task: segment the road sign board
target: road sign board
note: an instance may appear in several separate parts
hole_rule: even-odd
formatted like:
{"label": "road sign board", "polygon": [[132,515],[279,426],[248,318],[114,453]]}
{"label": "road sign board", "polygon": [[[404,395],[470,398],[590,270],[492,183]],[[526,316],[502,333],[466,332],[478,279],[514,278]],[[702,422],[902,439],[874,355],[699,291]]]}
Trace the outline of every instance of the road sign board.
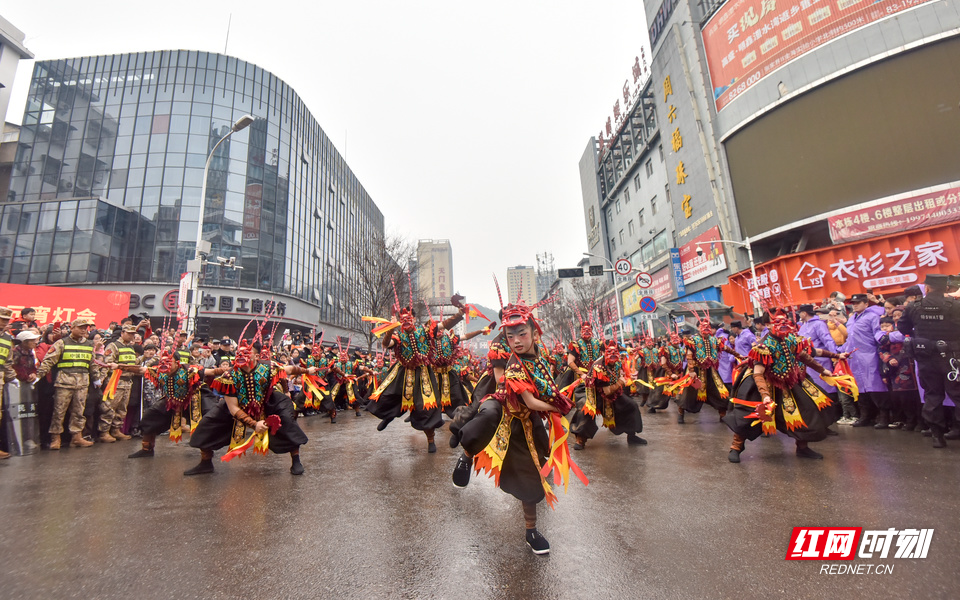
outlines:
{"label": "road sign board", "polygon": [[623,275],[628,275],[632,270],[632,265],[630,261],[626,259],[618,259],[615,264],[615,269],[618,274]]}
{"label": "road sign board", "polygon": [[574,278],[583,277],[584,273],[582,268],[570,268],[566,269],[558,269],[558,278]]}
{"label": "road sign board", "polygon": [[652,286],[652,277],[649,273],[645,272],[641,272],[637,274],[635,279],[638,286],[645,289]]}
{"label": "road sign board", "polygon": [[656,310],[657,306],[656,300],[650,296],[646,296],[641,299],[640,304],[640,308],[643,312],[650,313],[654,312]]}

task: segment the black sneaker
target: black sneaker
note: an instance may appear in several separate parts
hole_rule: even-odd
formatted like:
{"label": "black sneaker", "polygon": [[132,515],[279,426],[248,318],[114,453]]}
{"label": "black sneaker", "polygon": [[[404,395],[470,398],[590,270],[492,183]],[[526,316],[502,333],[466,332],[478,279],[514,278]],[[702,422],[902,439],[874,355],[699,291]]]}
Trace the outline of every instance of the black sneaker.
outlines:
{"label": "black sneaker", "polygon": [[945,439],[945,435],[942,433],[934,433],[932,435],[933,441],[932,446],[935,448],[945,448],[947,445]]}
{"label": "black sneaker", "polygon": [[336,424],[336,417],[331,417],[330,422],[332,424]]}
{"label": "black sneaker", "polygon": [[534,528],[535,529],[527,529],[525,538],[527,544],[536,555],[544,555],[549,553],[550,549],[548,541],[542,536],[538,530]]}
{"label": "black sneaker", "polygon": [[452,478],[454,486],[458,488],[464,488],[468,485],[471,475],[472,460],[462,453],[457,462],[453,472]]}
{"label": "black sneaker", "polygon": [[677,421],[678,424],[684,424],[684,414],[682,413],[680,414],[678,414]]}
{"label": "black sneaker", "polygon": [[448,445],[449,443],[450,448],[455,449],[459,444],[459,438],[458,433],[451,432],[451,434],[448,440]]}
{"label": "black sneaker", "polygon": [[796,456],[801,458],[816,459],[823,459],[823,455],[813,450],[808,447],[804,448],[798,448],[796,451]]}
{"label": "black sneaker", "polygon": [[381,420],[377,427],[377,431],[383,431],[390,423],[393,419],[392,417],[390,418],[386,418]]}
{"label": "black sneaker", "polygon": [[647,445],[648,442],[645,439],[638,436],[634,433],[630,433],[632,434],[628,434],[627,441],[628,445]]}
{"label": "black sneaker", "polygon": [[429,442],[428,445],[428,453],[436,453],[437,449],[435,443],[433,442]]}
{"label": "black sneaker", "polygon": [[579,451],[579,450],[583,450],[584,446],[584,445],[578,442],[577,442],[573,444],[573,449]]}
{"label": "black sneaker", "polygon": [[142,448],[141,449],[129,455],[128,454],[128,458],[137,458],[154,457],[154,450],[146,450]]}
{"label": "black sneaker", "polygon": [[740,456],[741,450],[731,449],[728,455],[729,462],[734,463],[740,463]]}
{"label": "black sneaker", "polygon": [[199,464],[193,468],[183,472],[184,476],[191,476],[195,475],[212,473],[214,472],[214,468],[212,460],[201,460]]}
{"label": "black sneaker", "polygon": [[649,407],[647,412],[650,414],[656,414],[657,410],[657,408],[650,406],[652,407]]}
{"label": "black sneaker", "polygon": [[295,461],[297,462],[293,462],[290,468],[290,473],[293,475],[302,475],[304,472],[304,468],[299,460]]}

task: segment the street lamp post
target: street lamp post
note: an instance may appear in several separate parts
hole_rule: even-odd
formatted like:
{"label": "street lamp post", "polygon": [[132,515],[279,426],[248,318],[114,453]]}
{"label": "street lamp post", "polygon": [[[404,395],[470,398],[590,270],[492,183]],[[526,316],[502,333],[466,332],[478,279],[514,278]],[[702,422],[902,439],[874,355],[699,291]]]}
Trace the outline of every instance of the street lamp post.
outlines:
{"label": "street lamp post", "polygon": [[[745,248],[748,254],[748,259],[750,267],[753,286],[753,290],[750,294],[754,310],[754,316],[759,316],[762,312],[757,295],[757,279],[754,260],[752,252],[752,246],[748,237],[744,242],[722,239],[710,240],[712,242],[717,242],[726,243]],[[702,255],[702,248],[698,245],[696,249],[698,255]]]}
{"label": "street lamp post", "polygon": [[188,316],[185,330],[189,333],[194,333],[196,326],[196,321],[199,314],[200,301],[199,294],[199,278],[203,263],[203,255],[210,253],[209,242],[205,247],[202,238],[202,233],[204,221],[205,203],[208,175],[209,168],[215,153],[219,146],[233,134],[247,127],[254,122],[255,118],[249,114],[245,114],[236,121],[228,132],[219,139],[210,152],[206,161],[203,174],[199,210],[197,235],[195,249],[195,257],[193,261],[188,261],[188,271],[193,273],[190,286],[188,301]]}
{"label": "street lamp post", "polygon": [[617,309],[619,334],[621,345],[625,346],[623,331],[623,318],[620,306],[620,301],[617,281],[616,278],[617,276],[614,265],[607,257],[584,252],[583,255],[585,256],[602,259],[614,270],[614,298]]}

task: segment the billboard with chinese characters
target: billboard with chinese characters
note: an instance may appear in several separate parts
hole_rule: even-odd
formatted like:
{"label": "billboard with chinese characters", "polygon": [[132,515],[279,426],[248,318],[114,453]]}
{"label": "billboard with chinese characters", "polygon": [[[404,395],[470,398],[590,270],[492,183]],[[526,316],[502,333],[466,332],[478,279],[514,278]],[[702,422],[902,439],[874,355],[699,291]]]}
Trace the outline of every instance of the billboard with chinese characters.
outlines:
{"label": "billboard with chinese characters", "polygon": [[847,33],[933,0],[730,0],[717,11],[701,30],[717,111],[721,110],[738,96],[777,69],[813,50]]}
{"label": "billboard with chinese characters", "polygon": [[[723,244],[718,241],[721,237],[719,227],[714,226],[680,248],[680,257],[682,274],[685,285],[727,269],[727,264]],[[699,247],[701,252],[696,252]]]}
{"label": "billboard with chinese characters", "polygon": [[905,230],[918,228],[960,220],[960,186],[953,186],[939,191],[912,195],[901,199],[888,201],[870,208],[845,212],[828,218],[831,239],[835,244],[860,240]]}
{"label": "billboard with chinese characters", "polygon": [[19,317],[19,311],[26,307],[35,308],[37,323],[42,326],[49,323],[70,322],[77,318],[85,317],[93,319],[97,327],[104,329],[113,321],[119,322],[129,314],[130,292],[98,290],[45,286],[11,284],[1,283],[0,294],[5,305],[13,311],[15,317]]}
{"label": "billboard with chinese characters", "polygon": [[754,286],[749,270],[734,274],[723,288],[724,303],[733,305],[738,312],[749,310],[751,294],[756,293],[762,305],[772,307],[822,302],[832,291],[839,291],[848,296],[868,290],[887,295],[899,292],[916,283],[922,283],[928,273],[957,273],[960,269],[960,221],[949,224],[931,227],[780,257],[756,266],[757,280]]}

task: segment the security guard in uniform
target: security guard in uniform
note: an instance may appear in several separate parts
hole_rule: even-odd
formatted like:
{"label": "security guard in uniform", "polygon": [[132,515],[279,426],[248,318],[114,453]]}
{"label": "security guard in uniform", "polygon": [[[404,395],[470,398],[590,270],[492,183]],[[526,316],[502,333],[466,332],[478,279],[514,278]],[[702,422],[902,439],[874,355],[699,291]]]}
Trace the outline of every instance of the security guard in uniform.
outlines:
{"label": "security guard in uniform", "polygon": [[[99,427],[99,442],[111,443],[117,440],[128,440],[132,438],[121,431],[127,411],[134,373],[127,371],[119,370],[119,380],[113,399],[107,400],[105,395],[101,403],[101,411]],[[130,324],[123,327],[120,335],[120,339],[109,344],[105,351],[105,361],[120,364],[138,364],[141,360],[134,347],[134,337],[137,332],[136,326]]]}
{"label": "security guard in uniform", "polygon": [[924,391],[924,402],[922,417],[930,425],[935,449],[945,447],[946,420],[942,404],[946,393],[955,401],[960,403],[960,300],[944,296],[960,289],[960,280],[952,275],[928,274],[925,279],[927,294],[921,299],[907,306],[898,323],[899,332],[911,337],[911,347],[916,361],[919,381]]}
{"label": "security guard in uniform", "polygon": [[[6,383],[14,380],[15,374],[9,361],[13,346],[13,338],[5,331],[13,315],[12,310],[6,307],[0,307],[0,396],[2,394]],[[10,457],[9,453],[0,450],[0,459],[6,459]]]}
{"label": "security guard in uniform", "polygon": [[91,318],[78,318],[72,322],[69,336],[60,339],[51,346],[37,372],[37,379],[41,379],[54,368],[58,369],[54,386],[54,402],[53,415],[49,431],[51,435],[50,450],[60,450],[64,419],[68,409],[70,413],[69,430],[72,435],[71,445],[77,447],[88,447],[94,444],[81,436],[86,420],[84,414],[86,399],[91,377],[95,379],[95,385],[99,385],[99,369],[94,362],[94,342],[86,337],[94,323]]}
{"label": "security guard in uniform", "polygon": [[184,365],[188,365],[192,362],[192,358],[190,350],[190,341],[185,331],[179,331],[175,355],[179,362]]}

